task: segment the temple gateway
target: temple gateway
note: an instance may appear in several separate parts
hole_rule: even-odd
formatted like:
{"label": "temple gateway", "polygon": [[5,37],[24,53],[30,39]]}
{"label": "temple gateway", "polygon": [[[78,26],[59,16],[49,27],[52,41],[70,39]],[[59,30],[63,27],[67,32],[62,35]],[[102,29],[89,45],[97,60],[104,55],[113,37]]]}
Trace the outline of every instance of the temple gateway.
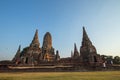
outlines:
{"label": "temple gateway", "polygon": [[83,28],[83,33],[82,44],[80,48],[80,50],[79,52],[75,43],[74,46],[74,51],[71,52],[71,57],[64,58],[60,58],[59,51],[57,50],[56,52],[52,45],[52,37],[50,33],[48,32],[44,35],[43,42],[42,46],[40,46],[40,44],[38,34],[38,30],[36,30],[35,34],[32,41],[28,47],[25,47],[21,52],[21,47],[20,45],[12,61],[14,64],[19,65],[59,65],[66,66],[70,65],[79,66],[101,66],[102,64],[102,60],[100,55],[98,54],[97,53],[95,46],[93,45],[88,36],[84,27]]}

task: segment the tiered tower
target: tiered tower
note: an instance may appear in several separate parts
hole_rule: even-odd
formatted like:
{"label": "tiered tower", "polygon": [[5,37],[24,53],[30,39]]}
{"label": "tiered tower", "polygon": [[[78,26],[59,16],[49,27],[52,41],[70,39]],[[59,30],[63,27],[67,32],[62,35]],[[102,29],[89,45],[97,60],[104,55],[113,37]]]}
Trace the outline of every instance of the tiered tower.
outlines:
{"label": "tiered tower", "polygon": [[40,42],[39,41],[38,34],[38,30],[36,30],[35,34],[31,43],[29,47],[24,48],[22,52],[20,53],[22,54],[21,59],[21,63],[24,64],[38,64],[39,62],[38,63],[39,59],[39,55],[41,54]]}
{"label": "tiered tower", "polygon": [[38,30],[36,30],[34,37],[30,45],[30,47],[33,47],[40,48],[40,45],[38,35]]}
{"label": "tiered tower", "polygon": [[83,63],[87,65],[88,64],[95,65],[99,65],[101,62],[101,58],[99,54],[98,56],[96,49],[92,44],[92,43],[89,38],[84,27],[83,28],[83,33],[82,44],[80,50],[80,56]]}
{"label": "tiered tower", "polygon": [[74,44],[74,51],[73,58],[78,58],[79,57],[79,53],[75,42]]}
{"label": "tiered tower", "polygon": [[48,32],[47,32],[44,37],[43,42],[42,50],[43,58],[44,61],[54,61],[55,59],[55,55],[54,48],[52,46],[52,37],[50,33]]}
{"label": "tiered tower", "polygon": [[21,59],[20,60],[21,52],[21,45],[19,45],[19,47],[13,59],[12,58],[12,62],[16,63],[14,64],[19,64],[19,63]]}

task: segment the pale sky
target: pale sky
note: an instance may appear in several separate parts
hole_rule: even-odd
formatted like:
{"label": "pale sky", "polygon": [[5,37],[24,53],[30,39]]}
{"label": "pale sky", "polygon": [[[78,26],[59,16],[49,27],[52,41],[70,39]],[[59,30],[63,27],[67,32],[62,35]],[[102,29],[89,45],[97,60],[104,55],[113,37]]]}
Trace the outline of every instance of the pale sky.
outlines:
{"label": "pale sky", "polygon": [[80,49],[82,38],[82,27],[85,26],[88,35],[93,44],[96,48],[97,49],[97,53],[103,55],[101,54],[116,56],[120,56],[120,36],[119,38],[120,30],[120,0],[0,0],[0,60],[12,59],[14,56],[20,44],[22,47],[23,48],[29,46],[33,38],[36,29],[40,30],[39,31],[39,36],[40,46],[42,46],[43,39],[44,35],[46,32],[50,32],[52,36],[53,44],[53,48],[54,46],[55,50],[59,50],[61,58],[62,57],[69,57],[71,54],[71,50],[75,49],[74,48],[74,43],[78,44],[77,45],[78,50]]}

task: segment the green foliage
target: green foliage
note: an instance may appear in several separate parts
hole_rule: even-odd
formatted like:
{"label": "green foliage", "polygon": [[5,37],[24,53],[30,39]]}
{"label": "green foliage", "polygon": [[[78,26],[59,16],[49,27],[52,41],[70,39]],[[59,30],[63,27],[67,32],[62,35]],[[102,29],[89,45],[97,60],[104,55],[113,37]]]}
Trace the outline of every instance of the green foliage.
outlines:
{"label": "green foliage", "polygon": [[119,56],[115,56],[113,60],[114,63],[116,64],[120,64],[120,57]]}
{"label": "green foliage", "polygon": [[120,80],[120,71],[104,71],[102,72],[21,72],[5,73],[0,73],[0,80]]}
{"label": "green foliage", "polygon": [[108,64],[112,63],[111,62],[112,60],[113,64],[120,64],[120,57],[118,56],[113,57],[113,56],[101,55],[101,57],[103,61],[107,61]]}

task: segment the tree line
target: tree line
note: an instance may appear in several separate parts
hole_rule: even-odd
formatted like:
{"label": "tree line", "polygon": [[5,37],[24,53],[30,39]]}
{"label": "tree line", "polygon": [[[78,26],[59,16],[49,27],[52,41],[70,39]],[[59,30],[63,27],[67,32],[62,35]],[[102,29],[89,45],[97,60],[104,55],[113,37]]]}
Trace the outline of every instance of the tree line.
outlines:
{"label": "tree line", "polygon": [[103,61],[106,61],[107,64],[116,64],[120,65],[120,57],[118,56],[114,56],[113,58],[113,56],[101,55]]}

